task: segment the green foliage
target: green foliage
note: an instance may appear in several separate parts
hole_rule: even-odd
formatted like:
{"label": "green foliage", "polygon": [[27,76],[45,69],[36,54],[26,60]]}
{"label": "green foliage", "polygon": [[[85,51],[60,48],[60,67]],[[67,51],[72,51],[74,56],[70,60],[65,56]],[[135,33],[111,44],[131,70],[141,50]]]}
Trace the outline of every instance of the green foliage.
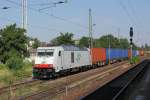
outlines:
{"label": "green foliage", "polygon": [[84,47],[82,46],[89,47],[89,38],[87,37],[82,37],[79,41],[79,46]]}
{"label": "green foliage", "polygon": [[8,59],[13,55],[11,54],[14,54],[20,57],[24,57],[28,55],[26,43],[27,43],[27,37],[24,35],[25,31],[26,30],[16,27],[16,24],[12,24],[14,25],[6,26],[6,28],[0,30],[0,47],[1,45],[0,52],[0,61],[5,64]]}
{"label": "green foliage", "polygon": [[73,38],[74,34],[70,33],[66,32],[68,33],[60,33],[60,36],[57,37],[52,40],[51,43],[53,45],[57,45],[68,44],[66,45],[70,44],[74,44]]}
{"label": "green foliage", "polygon": [[130,63],[133,64],[135,64],[140,61],[140,57],[138,56],[134,56],[134,58],[133,56],[131,60],[130,58]]}
{"label": "green foliage", "polygon": [[120,48],[125,49],[129,48],[130,46],[130,45],[127,39],[123,38],[121,38],[120,41]]}
{"label": "green foliage", "polygon": [[6,66],[7,65],[1,64],[0,65],[0,70],[4,69]]}
{"label": "green foliage", "polygon": [[34,40],[33,48],[35,49],[39,47],[40,46],[40,42],[36,37]]}
{"label": "green foliage", "polygon": [[[5,68],[0,69],[0,82],[2,86],[4,86],[12,84],[15,80],[15,76],[13,76],[13,72],[9,70],[9,69],[5,67]],[[6,65],[5,64],[5,66],[6,66]]]}
{"label": "green foliage", "polygon": [[34,49],[38,48],[41,44],[39,40],[37,38],[33,39],[30,39],[35,42],[33,43],[32,47]]}
{"label": "green foliage", "polygon": [[120,44],[119,45],[119,40],[115,37],[112,35],[105,35],[101,37],[100,38],[95,40],[94,47],[99,47],[108,48],[109,46],[110,43],[110,47],[115,48],[117,48]]}
{"label": "green foliage", "polygon": [[[94,47],[97,47],[108,48],[110,44],[111,49],[112,48],[119,48],[126,49],[130,48],[130,46],[129,41],[125,38],[117,39],[119,38],[112,36],[114,35],[109,34],[111,35],[105,35],[99,38],[95,39],[93,39],[93,43]],[[88,45],[89,41],[88,43],[89,38],[87,37],[83,37],[80,39],[79,46],[84,46],[88,47]],[[133,45],[133,49],[137,49],[138,48],[134,43]]]}
{"label": "green foliage", "polygon": [[24,66],[22,70],[22,72],[24,75],[25,76],[31,76],[32,74],[32,69],[33,63],[29,62],[28,60],[24,60]]}
{"label": "green foliage", "polygon": [[10,57],[6,62],[7,67],[10,69],[15,70],[22,69],[22,68],[24,64],[23,63],[23,59],[19,57],[15,56],[17,57],[12,56],[14,57]]}
{"label": "green foliage", "polygon": [[7,85],[13,84],[14,80],[15,80],[15,78],[11,72],[9,73],[8,73],[0,77],[0,81],[5,83]]}
{"label": "green foliage", "polygon": [[146,51],[149,51],[150,50],[150,46],[146,43],[144,47]]}
{"label": "green foliage", "polygon": [[6,66],[8,65],[1,65],[6,67],[1,67],[0,72],[0,85],[4,86],[7,85],[13,84],[15,82],[19,80],[21,80],[25,78],[33,76],[32,75],[32,64],[30,62],[24,61],[22,67],[23,68],[19,67],[18,66],[19,70],[17,69],[10,69]]}

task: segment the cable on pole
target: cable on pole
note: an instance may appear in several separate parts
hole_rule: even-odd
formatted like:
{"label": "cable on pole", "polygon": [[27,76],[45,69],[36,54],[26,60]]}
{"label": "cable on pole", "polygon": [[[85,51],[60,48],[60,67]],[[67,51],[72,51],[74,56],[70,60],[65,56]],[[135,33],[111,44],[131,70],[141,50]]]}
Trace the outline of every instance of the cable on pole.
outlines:
{"label": "cable on pole", "polygon": [[[52,14],[47,13],[45,12],[39,11],[39,10],[32,7],[28,6],[28,10],[29,9],[33,11],[41,13],[47,15],[56,19],[64,21],[77,26],[80,27],[81,27],[87,30],[89,28],[86,26],[82,25],[82,24],[71,21],[64,18],[59,17]],[[14,4],[18,6],[23,6],[21,4],[14,1],[9,0],[5,0],[8,2]]]}

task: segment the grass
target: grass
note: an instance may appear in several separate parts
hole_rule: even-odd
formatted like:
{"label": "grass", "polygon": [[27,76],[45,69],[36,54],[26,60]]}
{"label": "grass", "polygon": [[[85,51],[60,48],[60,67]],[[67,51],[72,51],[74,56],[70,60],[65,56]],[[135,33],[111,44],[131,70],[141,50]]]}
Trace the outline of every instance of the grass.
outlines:
{"label": "grass", "polygon": [[3,70],[1,67],[0,72],[0,86],[4,86],[9,84],[6,83],[8,83],[8,79],[11,79],[9,78],[13,75],[12,74],[7,68],[3,68]]}
{"label": "grass", "polygon": [[[32,76],[32,64],[27,62],[25,62],[22,68],[17,70],[13,70],[9,69],[6,65],[2,64],[0,64],[0,87],[9,86],[10,86],[15,83],[18,82],[19,82]],[[4,93],[3,97],[1,94],[0,99],[1,100],[7,100],[7,99],[9,100],[11,96],[12,98],[14,94],[15,95],[17,93],[13,93],[13,91],[11,91],[11,88],[9,93],[5,95]],[[22,94],[22,91],[29,91],[28,87],[27,89],[23,88],[20,88],[17,94],[21,94],[20,95]]]}
{"label": "grass", "polygon": [[14,83],[15,82],[20,81],[25,78],[31,77],[32,75],[32,65],[29,63],[25,63],[23,68],[18,70],[11,70],[5,65],[4,64],[0,64],[0,87],[5,86],[7,86]]}
{"label": "grass", "polygon": [[138,56],[134,56],[134,58],[133,56],[131,60],[130,58],[130,63],[133,64],[135,64],[140,61],[140,57]]}

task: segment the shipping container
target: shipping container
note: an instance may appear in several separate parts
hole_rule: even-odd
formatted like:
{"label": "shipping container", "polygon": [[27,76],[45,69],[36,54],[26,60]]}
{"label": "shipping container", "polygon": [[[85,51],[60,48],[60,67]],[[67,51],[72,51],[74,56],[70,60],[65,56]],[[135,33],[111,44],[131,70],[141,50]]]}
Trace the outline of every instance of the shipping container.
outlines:
{"label": "shipping container", "polygon": [[128,49],[128,58],[131,58],[131,51],[132,50]]}
{"label": "shipping container", "polygon": [[144,50],[139,50],[139,54],[140,56],[144,56]]}
{"label": "shipping container", "polygon": [[132,50],[132,56],[137,56],[136,50]]}
{"label": "shipping container", "polygon": [[120,49],[121,52],[119,53],[121,54],[120,58],[128,58],[128,50],[126,49]]}
{"label": "shipping container", "polygon": [[139,50],[136,50],[136,55],[139,56]]}
{"label": "shipping container", "polygon": [[110,57],[110,60],[115,59],[119,58],[118,57],[117,51],[118,53],[117,49],[110,48],[110,51],[109,48],[107,48],[106,51],[106,58],[108,61]]}
{"label": "shipping container", "polygon": [[[138,56],[137,50],[132,50],[132,56]],[[130,59],[131,55],[131,50],[129,48],[128,52],[128,56]]]}
{"label": "shipping container", "polygon": [[[124,49],[116,49],[110,48],[110,60],[117,59],[115,60],[121,59],[128,58],[128,50]],[[107,48],[106,51],[106,59],[109,60],[109,48]]]}
{"label": "shipping container", "polygon": [[93,64],[97,64],[101,62],[105,62],[106,60],[106,49],[104,48],[93,48],[91,49],[92,57],[92,62]]}

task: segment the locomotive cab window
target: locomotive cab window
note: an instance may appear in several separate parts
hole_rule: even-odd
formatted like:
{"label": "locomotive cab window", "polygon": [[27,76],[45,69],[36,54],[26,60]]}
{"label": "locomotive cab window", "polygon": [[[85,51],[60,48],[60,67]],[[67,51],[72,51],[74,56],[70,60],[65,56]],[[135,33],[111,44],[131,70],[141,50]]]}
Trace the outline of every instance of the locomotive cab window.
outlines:
{"label": "locomotive cab window", "polygon": [[61,56],[61,51],[59,51],[58,56]]}
{"label": "locomotive cab window", "polygon": [[38,50],[37,53],[38,56],[53,56],[54,52],[54,50],[48,50],[40,49],[42,50]]}
{"label": "locomotive cab window", "polygon": [[46,56],[53,56],[53,53],[55,52],[46,52]]}
{"label": "locomotive cab window", "polygon": [[74,52],[71,52],[71,63],[74,63]]}
{"label": "locomotive cab window", "polygon": [[38,52],[38,56],[53,56],[53,52]]}

